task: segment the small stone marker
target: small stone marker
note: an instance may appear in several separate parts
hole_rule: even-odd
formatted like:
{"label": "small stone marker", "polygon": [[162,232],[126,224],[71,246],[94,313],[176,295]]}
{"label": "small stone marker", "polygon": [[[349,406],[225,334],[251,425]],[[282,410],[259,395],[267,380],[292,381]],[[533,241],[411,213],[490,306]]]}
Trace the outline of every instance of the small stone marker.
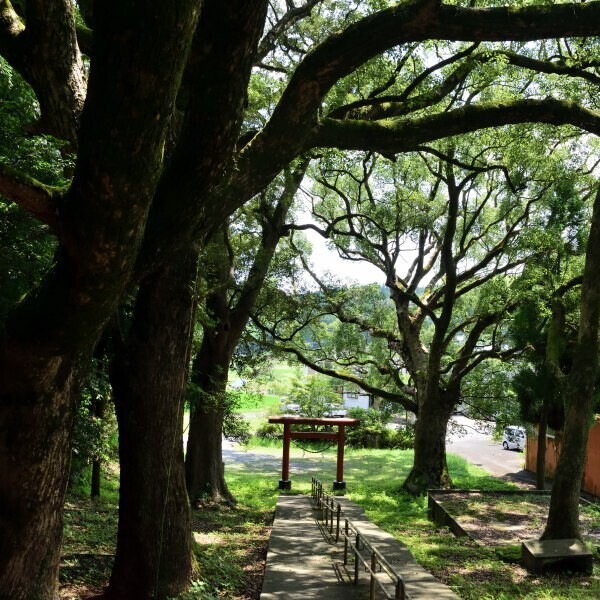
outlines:
{"label": "small stone marker", "polygon": [[593,566],[593,555],[582,542],[576,539],[548,540],[533,540],[522,542],[522,558],[525,566],[529,572],[540,573],[549,569],[567,570],[591,574]]}

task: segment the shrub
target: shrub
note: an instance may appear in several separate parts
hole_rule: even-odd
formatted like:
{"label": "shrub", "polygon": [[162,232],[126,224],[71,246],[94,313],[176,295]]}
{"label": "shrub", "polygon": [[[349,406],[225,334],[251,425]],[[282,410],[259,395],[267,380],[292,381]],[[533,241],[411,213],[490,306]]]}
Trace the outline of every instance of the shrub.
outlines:
{"label": "shrub", "polygon": [[[118,443],[117,426],[112,399],[112,390],[109,382],[107,364],[106,360],[93,359],[92,366],[86,384],[82,387],[74,423],[71,467],[69,484],[73,486],[88,478],[90,465],[95,461],[106,463],[116,459],[118,455]],[[101,416],[97,416],[97,404],[102,404]]]}
{"label": "shrub", "polygon": [[395,430],[388,427],[391,418],[389,413],[370,408],[369,409],[353,408],[348,411],[347,417],[360,419],[360,425],[353,427],[348,427],[346,436],[347,446],[354,448],[384,448],[407,449],[414,447],[414,432],[412,428]]}
{"label": "shrub", "polygon": [[283,426],[279,424],[266,422],[259,427],[255,433],[256,437],[267,440],[279,440],[283,439]]}
{"label": "shrub", "polygon": [[227,411],[223,423],[223,434],[227,440],[243,444],[247,444],[251,437],[250,424],[244,417],[236,413]]}
{"label": "shrub", "polygon": [[400,428],[394,431],[392,431],[392,435],[390,439],[391,448],[404,450],[407,449],[414,449],[415,433],[413,426],[408,426],[404,428]]}

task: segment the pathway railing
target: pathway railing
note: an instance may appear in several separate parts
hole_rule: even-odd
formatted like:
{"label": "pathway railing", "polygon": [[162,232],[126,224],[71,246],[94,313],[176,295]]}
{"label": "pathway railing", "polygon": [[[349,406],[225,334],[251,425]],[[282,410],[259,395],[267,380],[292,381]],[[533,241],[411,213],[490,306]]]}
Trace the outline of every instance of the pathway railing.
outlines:
{"label": "pathway railing", "polygon": [[[311,494],[313,502],[317,509],[321,511],[321,519],[332,537],[338,543],[341,535],[344,541],[344,565],[348,565],[352,557],[354,564],[354,575],[353,582],[357,586],[361,562],[365,571],[370,573],[370,589],[369,600],[375,600],[376,594],[376,584],[382,590],[387,600],[410,600],[405,588],[405,583],[402,577],[389,563],[378,549],[360,532],[352,521],[344,517],[343,522],[343,527],[341,526],[343,510],[340,503],[336,501],[334,497],[324,491],[322,482],[312,476],[311,481]],[[383,572],[391,579],[395,594],[390,594],[385,584],[377,575]]]}

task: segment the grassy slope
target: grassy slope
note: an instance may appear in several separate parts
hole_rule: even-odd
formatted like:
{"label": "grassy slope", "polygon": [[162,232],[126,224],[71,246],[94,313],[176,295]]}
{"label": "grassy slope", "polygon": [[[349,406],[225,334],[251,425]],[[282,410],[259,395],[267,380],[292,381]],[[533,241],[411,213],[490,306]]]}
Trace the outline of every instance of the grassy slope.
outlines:
{"label": "grassy slope", "polygon": [[[407,544],[419,562],[451,586],[462,598],[484,600],[542,599],[553,600],[600,598],[600,570],[596,564],[593,577],[532,577],[517,565],[502,562],[494,552],[480,547],[465,539],[457,539],[444,529],[426,520],[426,499],[410,497],[398,491],[399,485],[410,468],[412,457],[410,451],[350,450],[346,453],[345,474],[350,498],[364,507],[372,520]],[[269,528],[278,494],[280,448],[264,448],[248,452],[248,458],[256,458],[256,452],[266,456],[266,460],[249,460],[226,465],[226,476],[231,490],[239,501],[235,509],[219,510],[209,507],[194,514],[194,534],[202,574],[185,600],[220,598],[243,600],[257,600]],[[61,575],[63,583],[62,598],[80,598],[92,591],[100,591],[109,576],[116,530],[116,482],[114,477],[104,500],[93,503],[79,496],[71,496],[66,511],[64,560]],[[325,482],[332,480],[335,472],[335,453],[310,454],[293,448],[291,461],[294,492],[310,493],[310,476],[315,475]],[[450,469],[456,484],[463,488],[498,489],[509,485],[492,478],[459,457],[450,457]]]}
{"label": "grassy slope", "polygon": [[[409,470],[412,462],[412,451],[361,450],[347,451],[345,465],[345,479],[348,485],[348,496],[363,507],[374,522],[406,543],[418,561],[453,588],[462,598],[484,600],[540,599],[555,600],[600,598],[600,569],[596,563],[593,577],[567,576],[532,577],[518,565],[503,562],[493,550],[482,548],[466,539],[456,539],[449,531],[428,521],[426,499],[411,497],[399,491],[399,485]],[[332,479],[335,472],[335,456],[334,452],[312,455],[292,449],[292,476],[294,492],[310,493],[310,478],[313,474],[325,482]],[[492,478],[484,471],[468,463],[460,457],[449,456],[449,467],[456,486],[466,489],[506,489],[512,487],[508,483]],[[247,473],[251,465],[241,468],[236,465],[226,469],[233,492],[244,481],[243,487],[252,486],[252,477]],[[263,468],[256,472],[263,487],[267,477],[273,478],[271,487],[266,487],[265,506],[273,501],[272,491],[280,474]],[[260,450],[276,459],[280,457],[280,448],[267,448]],[[252,495],[254,503],[261,501],[256,490]]]}

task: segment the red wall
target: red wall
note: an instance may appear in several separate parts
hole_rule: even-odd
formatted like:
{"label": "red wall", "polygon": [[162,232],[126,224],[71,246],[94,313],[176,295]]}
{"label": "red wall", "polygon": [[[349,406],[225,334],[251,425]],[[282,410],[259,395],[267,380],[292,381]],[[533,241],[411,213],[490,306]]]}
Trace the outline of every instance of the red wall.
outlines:
{"label": "red wall", "polygon": [[[592,427],[589,432],[586,461],[582,485],[582,490],[593,495],[600,497],[600,419],[597,418],[596,422]],[[552,477],[555,471],[557,461],[560,450],[560,440],[554,437],[547,436],[546,441],[546,472],[547,476]],[[537,445],[537,434],[528,434],[527,439],[525,468],[529,471],[536,473]]]}

